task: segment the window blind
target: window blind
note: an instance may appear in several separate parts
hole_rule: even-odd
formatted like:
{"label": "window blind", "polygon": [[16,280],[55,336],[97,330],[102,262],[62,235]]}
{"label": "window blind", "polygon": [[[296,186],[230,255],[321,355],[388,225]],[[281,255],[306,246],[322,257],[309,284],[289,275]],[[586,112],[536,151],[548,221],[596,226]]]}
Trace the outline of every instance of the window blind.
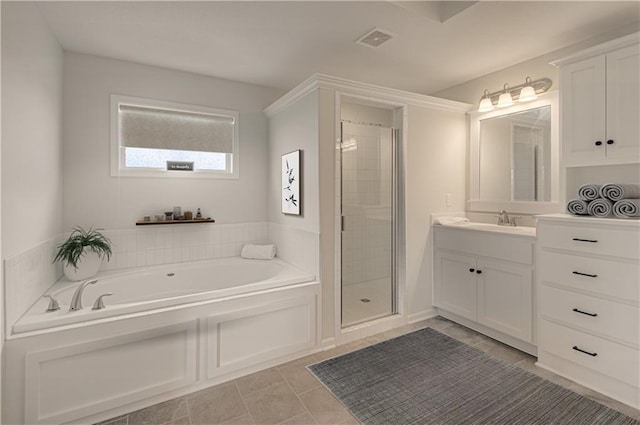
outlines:
{"label": "window blind", "polygon": [[121,146],[129,147],[163,149],[226,153],[232,153],[233,145],[234,117],[154,108],[119,104],[120,136]]}

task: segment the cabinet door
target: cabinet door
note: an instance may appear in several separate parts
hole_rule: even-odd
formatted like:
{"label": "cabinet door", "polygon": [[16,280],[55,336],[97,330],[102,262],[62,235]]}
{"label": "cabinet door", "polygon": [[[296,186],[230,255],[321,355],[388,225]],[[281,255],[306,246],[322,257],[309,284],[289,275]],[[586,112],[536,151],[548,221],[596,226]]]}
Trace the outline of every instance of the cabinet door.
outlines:
{"label": "cabinet door", "polygon": [[478,322],[509,335],[528,342],[533,342],[532,317],[533,290],[532,283],[532,269],[509,264],[480,260],[478,260],[478,270],[482,271],[478,275]]}
{"label": "cabinet door", "polygon": [[605,56],[600,56],[571,64],[561,69],[562,99],[561,97],[563,162],[570,164],[599,163],[605,156],[606,147],[605,132]]}
{"label": "cabinet door", "polygon": [[634,162],[640,158],[640,125],[638,121],[640,114],[640,50],[637,44],[618,50],[607,55],[607,109],[606,138],[607,160],[618,162]]}
{"label": "cabinet door", "polygon": [[435,270],[434,303],[436,306],[453,313],[472,320],[476,320],[476,295],[477,291],[476,286],[476,260],[474,256],[437,251],[435,258]]}

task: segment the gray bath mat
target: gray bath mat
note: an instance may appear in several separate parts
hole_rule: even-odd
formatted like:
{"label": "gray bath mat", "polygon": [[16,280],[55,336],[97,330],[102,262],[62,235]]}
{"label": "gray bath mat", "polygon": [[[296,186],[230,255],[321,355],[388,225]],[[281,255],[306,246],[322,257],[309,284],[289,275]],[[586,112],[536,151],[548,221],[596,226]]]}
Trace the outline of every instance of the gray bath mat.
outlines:
{"label": "gray bath mat", "polygon": [[365,425],[450,424],[454,425],[475,424],[509,425],[522,424],[629,424],[640,425],[639,421],[498,359],[432,329],[427,328],[347,354],[309,366],[309,370]]}

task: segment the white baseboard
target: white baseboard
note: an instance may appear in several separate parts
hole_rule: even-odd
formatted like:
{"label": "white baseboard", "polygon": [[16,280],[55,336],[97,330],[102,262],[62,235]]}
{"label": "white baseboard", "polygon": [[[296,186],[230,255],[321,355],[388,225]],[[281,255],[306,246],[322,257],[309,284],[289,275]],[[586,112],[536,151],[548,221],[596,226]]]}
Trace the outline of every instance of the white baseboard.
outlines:
{"label": "white baseboard", "polygon": [[322,350],[328,350],[336,347],[336,344],[335,337],[330,337],[323,339],[321,343]]}
{"label": "white baseboard", "polygon": [[438,315],[438,313],[433,308],[429,308],[431,309],[424,310],[420,312],[411,314],[408,317],[408,323],[411,324],[415,323],[432,318]]}

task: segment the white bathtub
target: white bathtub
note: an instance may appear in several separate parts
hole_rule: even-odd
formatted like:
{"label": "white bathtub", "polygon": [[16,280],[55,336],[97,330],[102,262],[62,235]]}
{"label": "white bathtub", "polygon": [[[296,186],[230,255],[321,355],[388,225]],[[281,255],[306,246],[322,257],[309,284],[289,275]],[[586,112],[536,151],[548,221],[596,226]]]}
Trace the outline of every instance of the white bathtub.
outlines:
{"label": "white bathtub", "polygon": [[[55,423],[94,423],[184,395],[318,351],[321,343],[321,285],[312,275],[278,259],[266,261],[227,258],[207,261],[176,264],[99,274],[96,284],[88,285],[83,295],[83,310],[69,312],[70,299],[80,283],[61,280],[48,290],[62,304],[59,311],[46,313],[47,299],[38,300],[14,325],[4,344],[3,356],[3,380],[11,384],[2,393],[2,423],[50,424]],[[91,311],[97,296],[109,292],[114,294],[105,298],[106,309]]]}
{"label": "white bathtub", "polygon": [[[100,274],[91,280],[97,279],[97,283],[86,286],[82,296],[83,310],[70,312],[69,308],[73,294],[81,282],[70,282],[64,279],[54,284],[47,293],[55,297],[61,306],[60,310],[53,312],[46,312],[49,299],[41,298],[13,326],[13,334],[82,323],[161,309],[165,309],[192,303],[207,302],[213,299],[224,299],[258,293],[276,288],[313,281],[314,276],[278,259],[268,260],[251,260],[234,257],[213,260],[174,264]],[[96,297],[106,293],[114,294],[104,298],[105,308],[100,310],[91,310]]]}

